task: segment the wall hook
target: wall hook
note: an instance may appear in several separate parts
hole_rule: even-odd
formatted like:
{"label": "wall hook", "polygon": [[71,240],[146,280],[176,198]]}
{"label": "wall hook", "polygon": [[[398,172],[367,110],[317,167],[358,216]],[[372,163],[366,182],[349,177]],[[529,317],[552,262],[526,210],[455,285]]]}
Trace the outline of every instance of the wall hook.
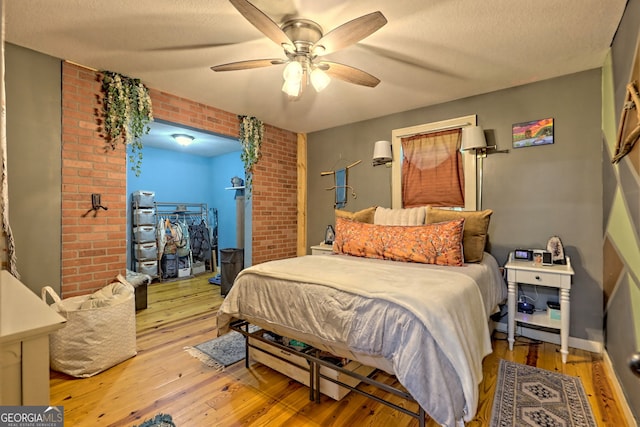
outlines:
{"label": "wall hook", "polygon": [[104,209],[105,211],[108,210],[108,207],[102,206],[101,203],[101,195],[94,192],[91,196],[92,200],[92,207],[84,214],[81,216],[86,217],[90,212],[94,211],[94,217],[96,217],[99,209]]}

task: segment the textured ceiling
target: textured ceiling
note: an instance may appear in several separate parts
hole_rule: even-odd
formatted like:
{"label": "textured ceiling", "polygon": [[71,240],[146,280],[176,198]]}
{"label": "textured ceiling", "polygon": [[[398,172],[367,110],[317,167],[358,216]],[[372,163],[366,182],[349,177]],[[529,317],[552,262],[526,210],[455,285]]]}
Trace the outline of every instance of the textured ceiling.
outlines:
{"label": "textured ceiling", "polygon": [[599,67],[603,62],[624,10],[626,0],[322,0],[255,0],[254,4],[278,23],[295,16],[315,20],[326,32],[354,18],[379,9],[389,22],[372,36],[324,58],[365,70],[382,80],[376,88],[362,87],[336,80],[320,94],[309,88],[297,102],[290,102],[281,91],[283,66],[219,73],[210,70],[211,66],[241,60],[284,57],[282,49],[257,30],[226,0],[10,0],[5,3],[5,37],[8,42],[98,70],[105,69],[141,79],[147,86],[239,114],[256,116],[268,123],[296,132],[310,132]]}

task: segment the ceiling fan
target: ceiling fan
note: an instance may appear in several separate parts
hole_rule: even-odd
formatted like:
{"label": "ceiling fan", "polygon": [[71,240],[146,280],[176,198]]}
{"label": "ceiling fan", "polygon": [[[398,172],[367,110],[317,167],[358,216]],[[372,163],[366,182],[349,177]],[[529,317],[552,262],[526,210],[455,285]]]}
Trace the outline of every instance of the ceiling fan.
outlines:
{"label": "ceiling fan", "polygon": [[282,89],[292,100],[298,99],[309,82],[320,92],[329,84],[331,77],[355,84],[370,87],[376,87],[381,80],[366,72],[347,65],[320,59],[323,55],[331,53],[355,43],[372,34],[386,24],[387,20],[381,12],[376,11],[352,20],[323,35],[321,26],[311,20],[298,18],[288,20],[280,26],[262,11],[246,0],[229,0],[234,7],[253,25],[265,35],[283,48],[287,59],[264,59],[248,60],[223,64],[211,67],[215,72],[240,70],[287,64],[283,72],[284,82]]}

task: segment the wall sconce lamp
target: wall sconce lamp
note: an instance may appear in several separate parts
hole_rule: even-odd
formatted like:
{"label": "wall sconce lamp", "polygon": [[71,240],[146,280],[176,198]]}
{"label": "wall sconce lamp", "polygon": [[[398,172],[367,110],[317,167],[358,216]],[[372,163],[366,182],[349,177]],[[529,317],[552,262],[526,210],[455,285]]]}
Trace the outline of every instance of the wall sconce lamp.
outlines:
{"label": "wall sconce lamp", "polygon": [[476,193],[477,197],[476,206],[477,211],[482,209],[483,172],[483,158],[485,158],[489,152],[492,153],[508,153],[509,149],[503,150],[496,150],[496,145],[491,146],[487,146],[486,140],[483,128],[477,125],[475,126],[467,126],[462,128],[462,134],[461,151],[475,151],[476,171]]}
{"label": "wall sconce lamp", "polygon": [[187,146],[191,144],[193,142],[194,138],[193,136],[184,134],[173,134],[172,136],[174,140],[183,146]]}
{"label": "wall sconce lamp", "polygon": [[380,140],[382,141],[376,141],[374,147],[373,158],[372,162],[373,166],[386,165],[392,162],[392,149],[390,141]]}
{"label": "wall sconce lamp", "polygon": [[509,149],[501,150],[497,150],[497,145],[487,146],[483,128],[479,126],[468,126],[462,128],[462,134],[461,151],[474,150],[478,158],[483,158],[487,156],[487,154],[494,153],[508,153]]}

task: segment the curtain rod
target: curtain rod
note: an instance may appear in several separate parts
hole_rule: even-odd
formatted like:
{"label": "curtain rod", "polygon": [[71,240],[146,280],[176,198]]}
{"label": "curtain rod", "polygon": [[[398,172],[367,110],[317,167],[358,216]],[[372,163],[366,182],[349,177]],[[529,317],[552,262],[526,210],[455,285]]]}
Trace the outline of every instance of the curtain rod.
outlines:
{"label": "curtain rod", "polygon": [[459,124],[453,125],[452,125],[429,130],[423,132],[419,132],[411,134],[400,135],[397,137],[401,138],[405,138],[414,136],[419,135],[423,135],[437,132],[452,129],[465,127],[471,125],[471,123],[467,122]]}

